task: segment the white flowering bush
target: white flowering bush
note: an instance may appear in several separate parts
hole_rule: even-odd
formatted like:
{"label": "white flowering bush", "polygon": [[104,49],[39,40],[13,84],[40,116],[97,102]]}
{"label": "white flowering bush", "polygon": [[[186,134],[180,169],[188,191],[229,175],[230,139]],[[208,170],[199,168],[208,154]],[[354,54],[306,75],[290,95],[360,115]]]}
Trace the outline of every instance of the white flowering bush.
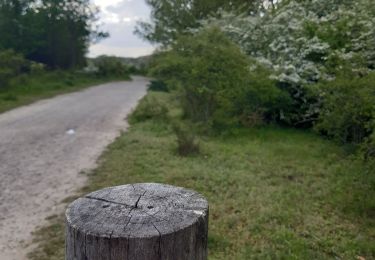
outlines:
{"label": "white flowering bush", "polygon": [[318,115],[321,101],[319,92],[315,91],[314,86],[316,82],[333,80],[336,74],[345,68],[350,67],[353,72],[359,75],[364,75],[375,68],[375,6],[372,0],[360,0],[356,1],[342,0],[334,0],[330,1],[322,0],[301,1],[291,0],[289,1],[282,1],[273,9],[259,15],[239,15],[228,13],[223,13],[220,19],[211,19],[203,21],[203,25],[212,25],[219,26],[233,40],[240,45],[243,51],[261,64],[271,69],[273,78],[278,81],[281,88],[287,89],[295,101],[295,110],[283,118],[289,123],[296,125],[314,121]]}
{"label": "white flowering bush", "polygon": [[371,0],[347,1],[335,1],[313,0],[303,2],[291,1],[279,4],[275,10],[257,16],[245,15],[239,16],[234,14],[226,13],[219,19],[208,20],[203,23],[217,25],[239,44],[246,53],[260,62],[272,68],[277,79],[283,82],[294,84],[314,83],[321,79],[332,79],[332,69],[326,67],[332,64],[327,62],[334,57],[353,63],[354,67],[358,67],[358,54],[363,60],[362,69],[375,69],[375,6]]}

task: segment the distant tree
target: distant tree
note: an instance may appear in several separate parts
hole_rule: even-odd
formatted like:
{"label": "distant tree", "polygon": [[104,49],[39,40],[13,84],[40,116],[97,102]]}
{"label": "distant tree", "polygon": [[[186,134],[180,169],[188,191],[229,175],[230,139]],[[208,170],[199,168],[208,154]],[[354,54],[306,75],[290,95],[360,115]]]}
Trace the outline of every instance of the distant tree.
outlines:
{"label": "distant tree", "polygon": [[94,65],[96,66],[98,70],[97,72],[99,76],[104,77],[114,76],[119,77],[128,77],[129,75],[129,67],[122,62],[121,59],[113,56],[100,56],[93,60]]}
{"label": "distant tree", "polygon": [[29,3],[34,1],[9,0],[0,0],[0,50],[11,49],[17,49],[21,48],[22,42],[22,26],[21,24],[22,16],[26,10]]}
{"label": "distant tree", "polygon": [[84,65],[85,61],[85,56],[89,42],[93,40],[102,38],[108,35],[99,31],[94,26],[97,19],[98,8],[93,7],[89,0],[52,0],[32,1],[10,0],[0,0],[0,30],[5,35],[0,38],[0,49],[12,49],[23,54],[26,58],[47,64],[50,68],[70,68]]}

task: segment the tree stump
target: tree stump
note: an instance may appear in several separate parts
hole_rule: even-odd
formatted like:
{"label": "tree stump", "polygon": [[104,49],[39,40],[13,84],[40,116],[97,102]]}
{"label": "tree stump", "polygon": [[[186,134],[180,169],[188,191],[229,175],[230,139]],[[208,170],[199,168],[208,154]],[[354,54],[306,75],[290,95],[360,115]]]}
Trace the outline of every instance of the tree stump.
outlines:
{"label": "tree stump", "polygon": [[168,185],[147,183],[149,184],[138,184],[113,187],[94,192],[73,202],[66,211],[66,260],[170,260],[207,260],[208,210],[208,203],[203,196],[194,191]]}

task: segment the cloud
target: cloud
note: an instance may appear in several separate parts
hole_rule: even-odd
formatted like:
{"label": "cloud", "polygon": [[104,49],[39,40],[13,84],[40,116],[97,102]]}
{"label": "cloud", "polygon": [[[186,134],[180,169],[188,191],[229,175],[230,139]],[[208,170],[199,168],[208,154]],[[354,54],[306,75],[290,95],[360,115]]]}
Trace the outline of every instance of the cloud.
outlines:
{"label": "cloud", "polygon": [[102,30],[109,32],[111,36],[107,39],[101,41],[100,43],[90,46],[89,52],[89,56],[93,57],[104,54],[131,57],[135,57],[152,53],[154,48],[148,43],[143,41],[133,34],[134,29],[137,21],[142,20],[147,20],[150,15],[150,10],[143,0],[94,0],[94,3],[101,8],[100,21],[103,25],[101,26]]}
{"label": "cloud", "polygon": [[90,47],[90,57],[94,57],[99,56],[104,54],[108,55],[112,55],[122,57],[138,57],[148,55],[152,53],[154,49],[155,48],[151,46],[147,47],[125,47],[127,48],[122,47],[110,46],[103,44],[97,44]]}

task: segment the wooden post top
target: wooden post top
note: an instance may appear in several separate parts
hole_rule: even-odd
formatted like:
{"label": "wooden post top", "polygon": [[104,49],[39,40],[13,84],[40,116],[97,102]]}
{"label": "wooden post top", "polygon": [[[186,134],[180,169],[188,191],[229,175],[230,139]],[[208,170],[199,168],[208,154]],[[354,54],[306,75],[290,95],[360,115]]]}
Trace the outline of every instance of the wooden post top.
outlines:
{"label": "wooden post top", "polygon": [[208,214],[208,202],[203,196],[196,192],[188,189],[161,184],[150,183],[136,184],[113,187],[94,192],[73,202],[68,208],[66,212],[66,218],[68,225],[77,231],[97,237],[108,238],[144,238],[159,237],[185,229],[205,219]]}

